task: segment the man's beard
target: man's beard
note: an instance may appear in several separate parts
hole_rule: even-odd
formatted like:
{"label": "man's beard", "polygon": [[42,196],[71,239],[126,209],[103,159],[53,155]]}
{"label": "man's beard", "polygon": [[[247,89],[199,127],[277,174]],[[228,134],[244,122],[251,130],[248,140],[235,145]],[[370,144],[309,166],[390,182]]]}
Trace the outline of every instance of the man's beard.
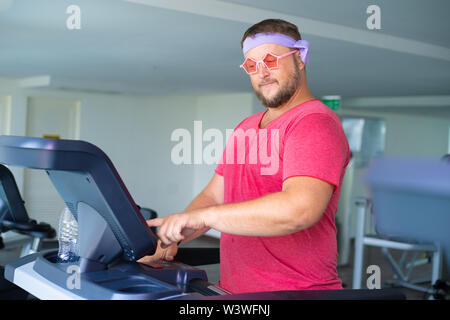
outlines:
{"label": "man's beard", "polygon": [[254,90],[256,95],[264,107],[269,108],[277,108],[289,101],[297,89],[298,89],[300,77],[300,71],[298,65],[295,64],[295,69],[292,73],[290,77],[288,82],[284,88],[280,88],[278,93],[274,97],[270,99],[264,97],[261,90]]}

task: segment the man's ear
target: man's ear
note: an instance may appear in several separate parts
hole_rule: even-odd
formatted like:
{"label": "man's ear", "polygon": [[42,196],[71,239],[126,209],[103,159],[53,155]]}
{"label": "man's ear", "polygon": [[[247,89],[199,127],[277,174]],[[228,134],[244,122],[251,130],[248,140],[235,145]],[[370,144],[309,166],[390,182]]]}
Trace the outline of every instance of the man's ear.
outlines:
{"label": "man's ear", "polygon": [[303,62],[301,58],[301,54],[300,49],[295,55],[295,59],[296,61],[299,65],[300,70],[303,70],[305,66],[304,60]]}

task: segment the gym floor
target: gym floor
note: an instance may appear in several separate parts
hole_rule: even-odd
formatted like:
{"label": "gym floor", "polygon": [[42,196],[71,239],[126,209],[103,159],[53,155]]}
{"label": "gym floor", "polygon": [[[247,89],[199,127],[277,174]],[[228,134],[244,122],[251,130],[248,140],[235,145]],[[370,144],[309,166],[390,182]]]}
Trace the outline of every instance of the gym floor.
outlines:
{"label": "gym floor", "polygon": [[[381,284],[388,280],[392,280],[393,273],[388,263],[384,258],[379,248],[371,247],[366,247],[365,256],[365,266],[372,265],[379,265],[381,272]],[[204,236],[182,245],[184,247],[219,247],[219,240],[208,236]],[[351,289],[352,283],[352,264],[344,266],[338,266],[338,272],[339,276],[343,282],[345,289]],[[0,265],[4,265],[17,259],[20,253],[20,248],[14,249],[4,249],[0,250]],[[210,265],[198,266],[198,268],[204,269],[207,273],[210,282],[217,283],[220,278],[220,265],[217,264]],[[412,278],[421,278],[429,276],[431,273],[431,264],[415,267],[412,273]],[[408,300],[421,300],[427,297],[422,293],[404,288],[401,289],[406,296]],[[41,250],[57,248],[57,241],[49,241],[42,244]],[[391,252],[395,258],[399,258],[402,252],[396,251]],[[349,261],[353,262],[353,257],[351,256]]]}

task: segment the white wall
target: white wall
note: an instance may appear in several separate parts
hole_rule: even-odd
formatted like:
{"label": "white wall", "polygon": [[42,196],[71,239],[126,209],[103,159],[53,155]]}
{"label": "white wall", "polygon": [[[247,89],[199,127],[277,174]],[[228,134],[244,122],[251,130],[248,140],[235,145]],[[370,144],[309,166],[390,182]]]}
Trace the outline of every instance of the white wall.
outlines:
{"label": "white wall", "polygon": [[[201,120],[203,124],[203,132],[210,128],[219,129],[223,135],[223,147],[225,147],[226,141],[226,130],[229,129],[233,130],[242,120],[252,114],[252,102],[253,96],[249,93],[239,93],[235,94],[210,95],[198,97],[196,107],[196,120]],[[194,195],[196,195],[204,188],[211,178],[216,167],[216,164],[203,164],[195,166]],[[208,142],[203,143],[204,147]]]}
{"label": "white wall", "polygon": [[4,134],[8,134],[10,129],[10,110],[11,112],[10,103],[11,101],[10,96],[6,95],[0,95],[0,135]]}
{"label": "white wall", "polygon": [[[4,83],[0,89],[0,93],[4,97],[3,118],[3,125],[2,123],[3,130],[2,134],[15,135],[26,135],[26,96],[22,94],[18,94],[14,88],[6,86]],[[24,169],[16,167],[9,167],[9,168],[15,177],[17,185],[20,191],[23,192],[23,185]]]}

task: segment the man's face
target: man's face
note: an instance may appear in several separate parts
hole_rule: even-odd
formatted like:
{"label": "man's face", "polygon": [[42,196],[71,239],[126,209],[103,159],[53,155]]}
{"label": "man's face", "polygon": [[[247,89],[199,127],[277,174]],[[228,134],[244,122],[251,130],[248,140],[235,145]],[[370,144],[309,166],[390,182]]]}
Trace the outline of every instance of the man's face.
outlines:
{"label": "man's face", "polygon": [[[266,68],[263,64],[259,64],[257,73],[250,75],[251,84],[258,98],[265,107],[272,108],[277,108],[289,100],[300,85],[300,67],[294,56],[299,54],[297,52],[293,54],[278,60],[278,68],[270,70]],[[250,58],[256,61],[263,59],[268,52],[280,56],[292,50],[290,48],[275,44],[263,44],[248,51],[244,57]]]}

